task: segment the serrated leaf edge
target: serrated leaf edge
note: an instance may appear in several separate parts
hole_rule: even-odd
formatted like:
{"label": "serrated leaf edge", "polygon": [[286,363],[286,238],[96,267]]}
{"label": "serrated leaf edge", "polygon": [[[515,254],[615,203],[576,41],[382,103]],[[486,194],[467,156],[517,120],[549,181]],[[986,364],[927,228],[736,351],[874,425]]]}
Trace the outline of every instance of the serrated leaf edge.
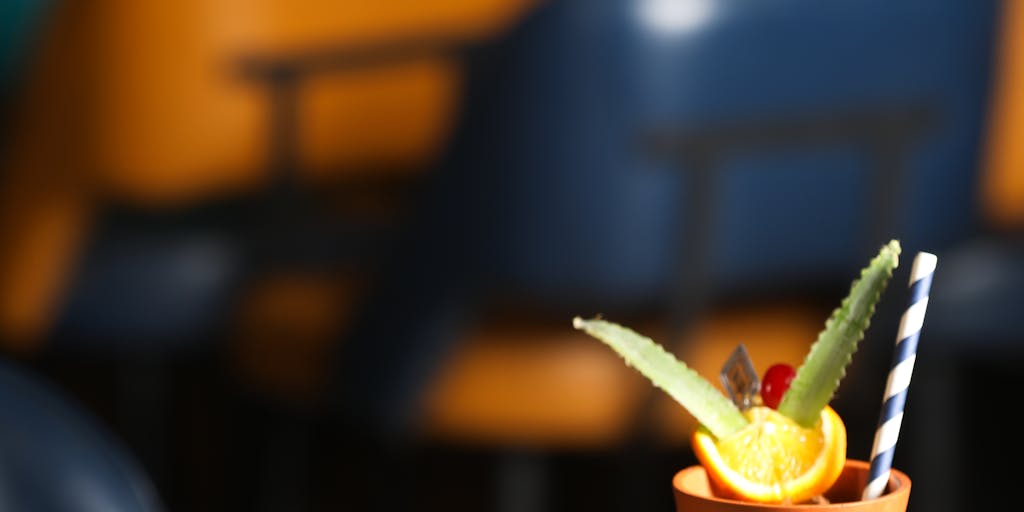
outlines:
{"label": "serrated leaf edge", "polygon": [[[826,321],[825,326],[812,346],[778,407],[778,411],[804,427],[811,428],[816,424],[824,407],[832,400],[860,343],[869,327],[877,305],[893,274],[894,269],[898,267],[901,248],[897,240],[893,240],[881,248],[878,254],[851,284],[850,291]],[[859,300],[867,301],[861,318],[850,318],[853,302]],[[826,357],[829,350],[835,350],[840,360],[829,362],[827,358],[818,363],[820,357]],[[875,284],[865,281],[870,277],[877,277]],[[866,290],[858,291],[860,284],[868,286]],[[853,329],[849,336],[843,336],[843,332]],[[880,272],[880,276],[871,276]]]}
{"label": "serrated leaf edge", "polygon": [[651,339],[621,325],[598,318],[587,320],[577,317],[573,321],[574,328],[585,332],[606,344],[622,357],[628,366],[635,368],[655,386],[665,392],[679,403],[705,428],[714,436],[720,440],[748,426],[749,422],[736,405],[706,379]]}

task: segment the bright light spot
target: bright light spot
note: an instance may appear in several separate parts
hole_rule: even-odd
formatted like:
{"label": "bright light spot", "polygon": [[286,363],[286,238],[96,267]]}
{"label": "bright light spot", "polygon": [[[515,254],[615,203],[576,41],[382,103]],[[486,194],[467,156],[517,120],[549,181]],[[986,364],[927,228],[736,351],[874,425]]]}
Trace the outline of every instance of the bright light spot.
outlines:
{"label": "bright light spot", "polygon": [[707,22],[713,13],[715,0],[640,0],[638,7],[638,15],[641,21],[654,31],[666,35],[676,35],[692,31]]}

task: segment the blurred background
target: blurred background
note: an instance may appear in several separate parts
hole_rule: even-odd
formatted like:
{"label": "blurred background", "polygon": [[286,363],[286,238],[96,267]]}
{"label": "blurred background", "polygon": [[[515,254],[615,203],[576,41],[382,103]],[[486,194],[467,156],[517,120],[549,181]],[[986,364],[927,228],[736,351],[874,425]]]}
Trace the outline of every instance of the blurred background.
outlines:
{"label": "blurred background", "polygon": [[834,0],[391,0],[149,0],[7,0],[0,7],[0,499],[4,510],[49,511],[268,510],[670,511],[673,472],[695,462],[687,441],[694,420],[598,342],[570,328],[573,316],[601,315],[652,336],[713,381],[734,346],[745,344],[759,373],[777,361],[797,365],[863,265],[890,239],[900,239],[905,255],[833,403],[848,425],[850,458],[868,459],[914,253],[933,252],[939,261],[894,466],[912,476],[912,511],[979,509],[1007,504],[1020,447],[1004,409],[1019,401],[1013,380],[1024,360],[1024,299],[1024,3],[1007,0]]}

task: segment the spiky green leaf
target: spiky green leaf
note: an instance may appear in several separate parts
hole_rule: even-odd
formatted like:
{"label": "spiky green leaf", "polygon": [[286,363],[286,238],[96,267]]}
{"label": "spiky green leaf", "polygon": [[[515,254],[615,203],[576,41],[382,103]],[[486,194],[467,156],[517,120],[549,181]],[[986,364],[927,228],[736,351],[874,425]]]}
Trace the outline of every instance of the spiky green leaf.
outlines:
{"label": "spiky green leaf", "polygon": [[657,387],[663,390],[679,403],[702,425],[718,438],[727,437],[750,423],[735,405],[707,380],[652,340],[626,327],[600,319],[585,320],[578,317],[572,321],[575,328],[584,331],[605,343],[622,356],[628,365],[634,367]]}
{"label": "spiky green leaf", "polygon": [[865,332],[869,326],[878,301],[898,263],[901,247],[896,239],[881,248],[880,252],[861,273],[861,277],[853,282],[849,294],[833,312],[809,352],[778,407],[778,411],[805,427],[811,428],[817,421],[823,408],[830,402]]}

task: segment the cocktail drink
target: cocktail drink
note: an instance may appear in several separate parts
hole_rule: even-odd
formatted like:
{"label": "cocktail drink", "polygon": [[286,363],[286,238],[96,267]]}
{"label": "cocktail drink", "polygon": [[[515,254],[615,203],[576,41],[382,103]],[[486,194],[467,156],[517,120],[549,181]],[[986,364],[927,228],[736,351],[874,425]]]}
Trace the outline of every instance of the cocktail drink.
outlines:
{"label": "cocktail drink", "polygon": [[[846,427],[842,419],[829,405],[873,316],[876,306],[899,261],[900,243],[894,240],[886,244],[852,284],[848,297],[834,310],[798,369],[780,363],[770,366],[761,380],[760,393],[749,401],[730,399],[711,383],[652,340],[624,326],[599,318],[574,320],[574,326],[607,344],[653,383],[682,405],[700,424],[691,436],[691,445],[700,465],[680,471],[674,481],[679,510],[744,510],[831,507],[842,501],[846,510],[853,502],[862,501],[859,490],[851,494],[851,487],[866,485],[866,462],[847,461]],[[870,502],[891,507],[896,497],[895,508],[873,508],[864,510],[905,510],[906,495],[899,505],[899,493],[909,493],[910,481],[903,473],[892,471],[888,495]],[[720,507],[698,508],[699,502]]]}
{"label": "cocktail drink", "polygon": [[672,481],[677,512],[786,512],[810,512],[836,510],[847,512],[906,512],[912,483],[905,473],[893,469],[888,479],[887,492],[876,499],[862,499],[862,493],[869,480],[869,462],[848,459],[840,476],[822,498],[808,503],[790,504],[759,503],[718,497],[712,488],[705,469],[699,465],[689,467],[677,472]]}

